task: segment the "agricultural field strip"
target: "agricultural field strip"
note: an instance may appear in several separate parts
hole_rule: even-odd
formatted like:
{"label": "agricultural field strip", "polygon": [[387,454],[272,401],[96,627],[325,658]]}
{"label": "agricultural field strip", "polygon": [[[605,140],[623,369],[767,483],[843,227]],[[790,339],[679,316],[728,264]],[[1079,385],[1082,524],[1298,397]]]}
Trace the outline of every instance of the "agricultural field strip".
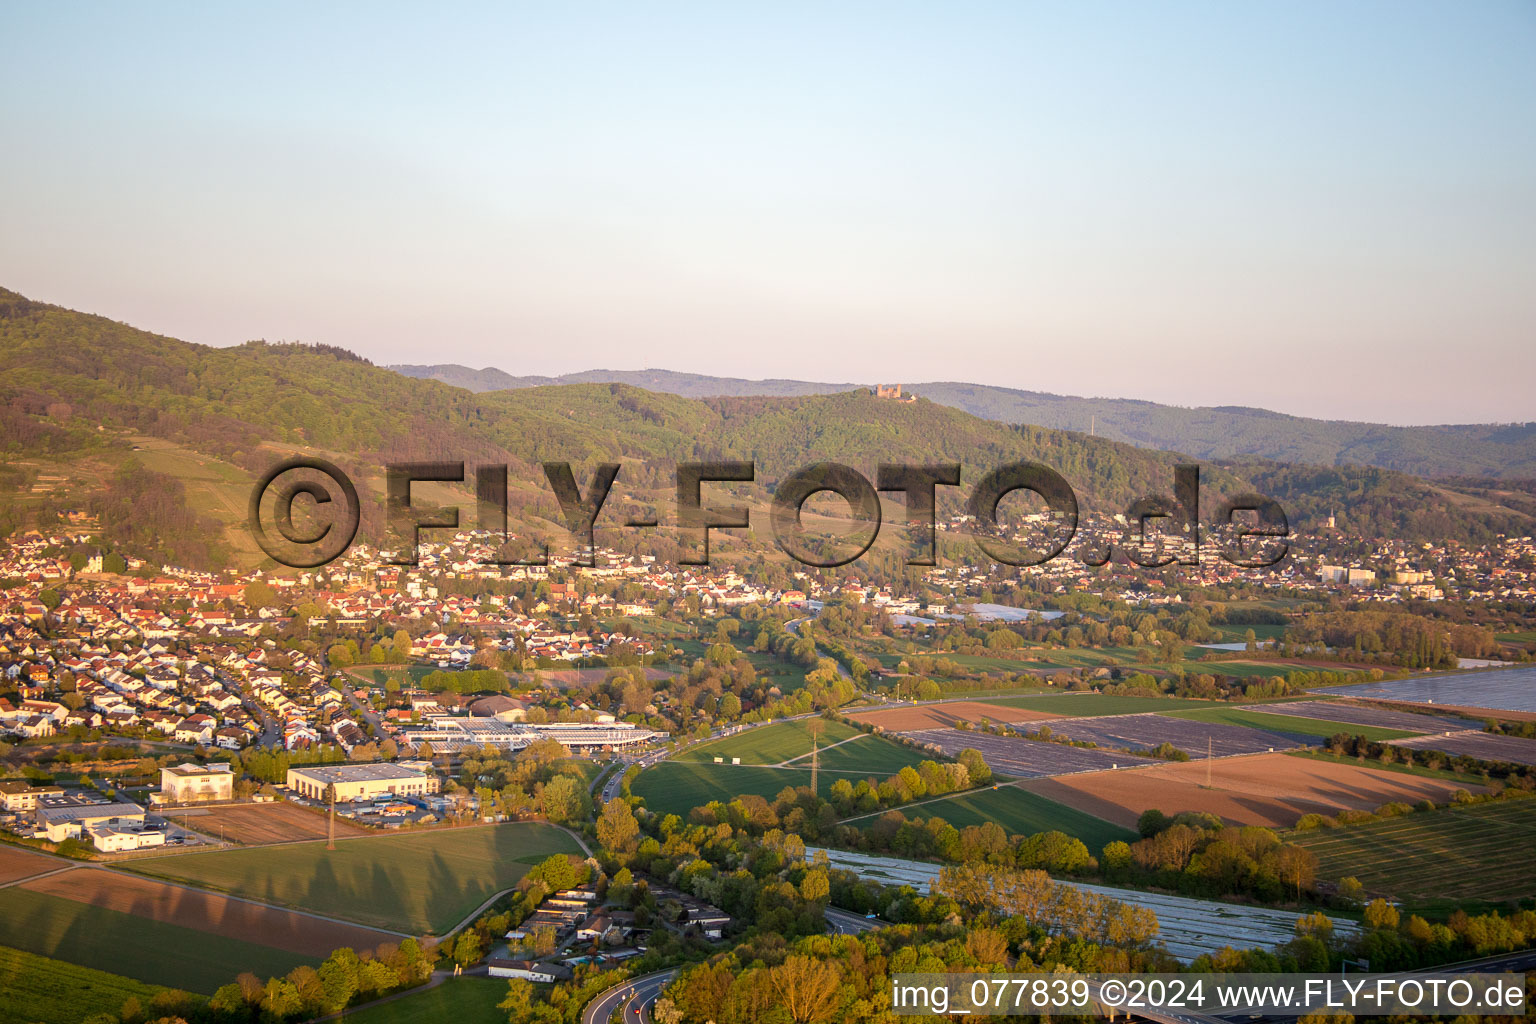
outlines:
{"label": "agricultural field strip", "polygon": [[1394,741],[1397,746],[1429,750],[1455,755],[1464,755],[1484,760],[1536,766],[1536,740],[1470,730],[1464,732],[1441,735],[1424,736]]}
{"label": "agricultural field strip", "polygon": [[1319,720],[1421,733],[1464,730],[1477,724],[1469,720],[1362,706],[1336,701],[1304,701],[1254,705],[1244,705],[1243,710],[1276,715],[1294,716]]}
{"label": "agricultural field strip", "polygon": [[1275,732],[1247,727],[1172,717],[1155,713],[1060,720],[1046,725],[1055,735],[1135,750],[1149,750],[1165,741],[1193,756],[1206,754],[1208,748],[1213,755],[1224,756],[1267,752],[1319,745],[1316,738],[1299,734]]}
{"label": "agricultural field strip", "polygon": [[1484,708],[1494,711],[1536,712],[1536,665],[1523,665],[1518,667],[1476,672],[1467,672],[1321,688],[1311,691],[1315,693],[1366,699]]}
{"label": "agricultural field strip", "polygon": [[1116,767],[1157,764],[1162,762],[1130,754],[1076,747],[1020,737],[1002,737],[971,731],[952,729],[928,729],[903,734],[922,743],[936,745],[952,757],[965,748],[977,749],[994,772],[1018,778],[1035,778],[1095,771]]}
{"label": "agricultural field strip", "polygon": [[1527,843],[1536,843],[1536,820],[1514,821],[1519,812],[1536,809],[1482,805],[1470,809],[1434,812],[1435,820],[1414,816],[1292,836],[1292,840],[1312,850],[1318,856],[1323,873],[1329,877],[1359,876],[1369,886],[1382,887],[1395,895],[1504,897],[1519,893],[1529,877],[1529,864],[1522,859],[1504,856],[1513,843],[1528,835]]}
{"label": "agricultural field strip", "polygon": [[[1213,953],[1228,945],[1241,949],[1254,946],[1269,947],[1294,939],[1297,913],[1264,908],[1065,881],[1056,878],[1057,883],[1153,910],[1160,924],[1158,939],[1177,958],[1187,962],[1204,953]],[[833,866],[853,871],[862,877],[888,884],[910,884],[922,892],[930,892],[940,866],[913,861],[830,849],[825,851]],[[1352,921],[1334,918],[1335,934],[1354,934],[1359,928]],[[808,860],[821,850],[807,846],[806,855]]]}

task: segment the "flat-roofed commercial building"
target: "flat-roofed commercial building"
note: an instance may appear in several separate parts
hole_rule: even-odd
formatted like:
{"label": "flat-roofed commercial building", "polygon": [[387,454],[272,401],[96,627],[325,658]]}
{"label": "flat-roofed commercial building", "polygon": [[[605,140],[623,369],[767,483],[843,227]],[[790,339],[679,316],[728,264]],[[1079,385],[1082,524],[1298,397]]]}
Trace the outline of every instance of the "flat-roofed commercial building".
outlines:
{"label": "flat-roofed commercial building", "polygon": [[60,842],[68,838],[78,838],[86,831],[102,825],[135,828],[142,828],[145,822],[145,810],[139,805],[127,802],[93,802],[71,797],[43,798],[35,812],[37,824],[51,842]]}
{"label": "flat-roofed commercial building", "polygon": [[189,803],[231,801],[233,797],[233,773],[229,764],[215,763],[204,766],[190,763],[185,763],[172,767],[162,767],[160,801],[167,803]]}
{"label": "flat-roofed commercial building", "polygon": [[286,785],[292,791],[309,799],[325,800],[327,786],[334,786],[337,802],[354,802],[386,795],[411,796],[434,794],[440,790],[440,781],[434,773],[412,765],[380,762],[376,763],[294,767],[287,770]]}

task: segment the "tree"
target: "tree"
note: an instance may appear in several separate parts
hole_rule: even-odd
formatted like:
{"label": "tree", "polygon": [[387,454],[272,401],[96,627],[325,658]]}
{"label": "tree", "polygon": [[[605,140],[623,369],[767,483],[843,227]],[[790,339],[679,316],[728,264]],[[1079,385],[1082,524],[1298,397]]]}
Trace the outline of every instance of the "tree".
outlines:
{"label": "tree", "polygon": [[256,609],[276,607],[278,603],[277,593],[271,585],[261,581],[253,581],[245,586],[243,593],[244,604],[251,609]]}
{"label": "tree", "polygon": [[467,965],[477,962],[482,957],[482,946],[480,936],[472,929],[465,929],[457,938],[454,945],[453,958],[458,964]]}
{"label": "tree", "polygon": [[297,1014],[303,1007],[297,988],[291,983],[283,979],[273,978],[267,982],[261,1002],[262,1009],[273,1018],[280,1021]]}
{"label": "tree", "polygon": [[1378,898],[1373,900],[1365,907],[1364,918],[1366,925],[1373,930],[1382,929],[1397,929],[1400,919],[1399,911],[1384,899]]}
{"label": "tree", "polygon": [[789,956],[780,966],[769,969],[769,984],[778,997],[780,1004],[795,1024],[817,1024],[834,1019],[840,1010],[833,998],[841,979],[838,967],[833,963],[801,955]]}
{"label": "tree", "polygon": [[587,817],[590,804],[590,799],[584,787],[573,776],[559,775],[545,784],[541,797],[542,808],[546,817],[553,822],[563,824],[582,820]]}
{"label": "tree", "polygon": [[604,848],[624,859],[633,854],[638,842],[639,826],[629,805],[623,799],[615,797],[605,804],[596,825],[598,840]]}
{"label": "tree", "polygon": [[1159,809],[1148,809],[1141,814],[1138,820],[1137,827],[1138,832],[1144,837],[1149,838],[1156,835],[1166,829],[1170,823],[1170,819]]}

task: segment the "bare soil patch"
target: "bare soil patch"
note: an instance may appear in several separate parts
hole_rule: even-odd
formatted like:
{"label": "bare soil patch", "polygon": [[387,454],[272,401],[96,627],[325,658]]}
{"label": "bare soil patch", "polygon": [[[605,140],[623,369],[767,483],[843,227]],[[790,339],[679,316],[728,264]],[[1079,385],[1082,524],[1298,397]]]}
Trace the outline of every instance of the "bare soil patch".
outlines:
{"label": "bare soil patch", "polygon": [[1121,825],[1133,828],[1140,813],[1153,807],[1171,815],[1185,811],[1212,812],[1231,824],[1289,828],[1305,813],[1334,814],[1343,809],[1371,810],[1389,801],[1415,802],[1426,798],[1443,803],[1457,787],[1481,793],[1478,786],[1371,768],[1268,753],[1218,759],[1210,764],[1211,786],[1205,787],[1207,765],[1203,760],[1027,781],[1020,787]]}
{"label": "bare soil patch", "polygon": [[[327,821],[323,814],[289,803],[245,804],[194,809],[190,814],[184,815],[177,810],[168,811],[167,816],[177,824],[207,835],[246,845],[262,845],[281,842],[327,838]],[[338,815],[335,828],[338,838],[371,834],[369,829]]]}
{"label": "bare soil patch", "polygon": [[1063,715],[983,703],[978,701],[955,701],[921,706],[881,709],[850,713],[847,717],[855,721],[865,722],[895,732],[937,728],[952,728],[962,721],[977,724],[985,720],[997,723],[1010,723],[1059,719]]}
{"label": "bare soil patch", "polygon": [[6,883],[69,866],[70,862],[45,855],[8,844],[0,844],[0,884]]}

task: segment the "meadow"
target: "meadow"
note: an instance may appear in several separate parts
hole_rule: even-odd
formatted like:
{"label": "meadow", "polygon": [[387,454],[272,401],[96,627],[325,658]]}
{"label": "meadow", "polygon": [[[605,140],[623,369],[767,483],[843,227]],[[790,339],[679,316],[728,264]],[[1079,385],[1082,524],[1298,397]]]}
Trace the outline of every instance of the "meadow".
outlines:
{"label": "meadow", "polygon": [[143,1007],[150,1008],[151,1000],[164,989],[134,979],[0,945],[0,991],[5,995],[0,1001],[0,1024],[76,1024],[96,1014],[117,1015],[128,997],[137,998]]}
{"label": "meadow", "polygon": [[[728,802],[741,795],[759,795],[771,802],[784,787],[810,787],[812,774],[807,770],[740,765],[665,761],[645,770],[632,782],[632,792],[645,800],[647,808],[659,814],[675,813],[685,819],[693,808],[714,801]],[[863,777],[821,772],[817,790],[825,797],[836,778],[856,778]]]}
{"label": "meadow", "polygon": [[0,891],[0,943],[48,958],[89,966],[143,982],[210,994],[245,970],[264,977],[285,974],[297,965],[316,961],[287,951],[11,886]]}
{"label": "meadow", "polygon": [[739,756],[743,765],[777,765],[810,753],[812,748],[811,729],[813,723],[821,729],[820,746],[825,747],[858,734],[857,730],[843,723],[817,718],[810,718],[748,728],[738,733],[691,748],[678,754],[677,760],[711,762],[717,756],[728,761]]}
{"label": "meadow", "polygon": [[331,852],[323,841],[142,859],[130,864],[135,871],[267,902],[410,934],[441,934],[497,891],[513,886],[529,867],[555,852],[580,853],[579,847],[565,831],[540,823],[513,823],[494,826],[416,832],[339,841]]}
{"label": "meadow", "polygon": [[1209,708],[1219,705],[1212,701],[1182,698],[1122,696],[1088,693],[1060,693],[1051,695],[994,698],[977,695],[974,699],[983,703],[1043,712],[1069,717],[1088,717]]}
{"label": "meadow", "polygon": [[1277,715],[1230,706],[1165,712],[1165,717],[1245,727],[1256,729],[1297,734],[1325,739],[1339,733],[1361,735],[1372,741],[1395,739],[1411,736],[1416,733],[1393,729],[1286,715]]}
{"label": "meadow", "polygon": [[466,1024],[483,1021],[503,1022],[506,1014],[497,1009],[497,1004],[507,997],[508,985],[504,979],[467,976],[451,980],[435,988],[423,990],[380,1005],[345,1013],[342,1018],[352,1024],[439,1024],[444,1021],[454,1021]]}
{"label": "meadow", "polygon": [[1368,892],[1388,894],[1414,908],[1430,911],[1449,911],[1458,902],[1472,900],[1495,902],[1532,896],[1531,865],[1524,857],[1510,854],[1536,845],[1536,799],[1525,798],[1451,807],[1349,826],[1289,834],[1288,840],[1310,849],[1320,858],[1319,877],[1337,880],[1352,875],[1360,880]]}
{"label": "meadow", "polygon": [[[1045,797],[1007,784],[998,787],[951,796],[898,808],[910,819],[942,818],[957,829],[994,821],[1009,833],[1026,834],[1055,830],[1082,840],[1092,854],[1097,855],[1107,843],[1119,840],[1133,842],[1140,838],[1135,832]],[[867,826],[875,821],[878,815],[854,819],[852,823]]]}

